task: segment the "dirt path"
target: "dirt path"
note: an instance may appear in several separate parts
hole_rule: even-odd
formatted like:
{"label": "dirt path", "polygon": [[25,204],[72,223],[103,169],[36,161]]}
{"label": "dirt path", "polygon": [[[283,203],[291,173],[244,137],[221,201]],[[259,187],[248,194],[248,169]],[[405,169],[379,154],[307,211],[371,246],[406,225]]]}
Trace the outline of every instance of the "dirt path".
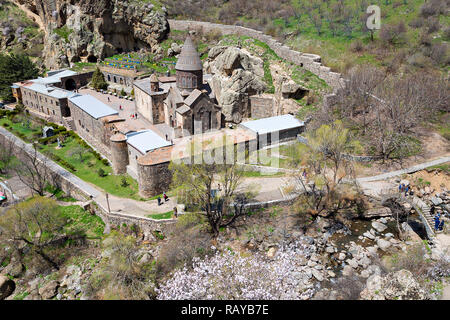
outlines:
{"label": "dirt path", "polygon": [[20,4],[18,1],[8,0],[9,1],[17,6],[33,21],[38,25],[41,30],[45,32],[46,31],[43,23],[39,15],[36,14],[30,10],[24,5]]}

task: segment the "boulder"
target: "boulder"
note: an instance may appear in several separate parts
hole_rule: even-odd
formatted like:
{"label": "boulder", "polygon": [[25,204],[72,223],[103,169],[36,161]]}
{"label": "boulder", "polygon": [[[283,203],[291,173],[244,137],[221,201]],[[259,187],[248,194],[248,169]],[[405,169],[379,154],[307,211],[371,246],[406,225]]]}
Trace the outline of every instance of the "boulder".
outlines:
{"label": "boulder", "polygon": [[378,247],[382,250],[385,251],[391,246],[391,243],[390,242],[383,239],[379,239],[377,242]]}
{"label": "boulder", "polygon": [[59,282],[55,280],[49,282],[41,288],[39,289],[39,293],[42,298],[45,299],[51,299],[56,296],[58,292]]}
{"label": "boulder", "polygon": [[248,97],[256,94],[263,93],[266,89],[266,85],[263,80],[264,75],[263,60],[250,54],[247,50],[234,47],[216,46],[209,50],[208,59],[205,63],[204,67],[206,71],[212,74],[210,85],[227,122],[240,123],[243,117],[248,116]]}
{"label": "boulder", "polygon": [[381,207],[377,208],[374,208],[367,210],[366,211],[362,213],[362,217],[369,219],[381,217],[387,217],[392,215],[391,209],[387,207]]}
{"label": "boulder", "polygon": [[369,239],[374,240],[375,238],[375,236],[371,233],[367,231],[362,235],[365,237]]}
{"label": "boulder", "polygon": [[273,258],[275,256],[277,249],[276,247],[273,247],[269,248],[269,249],[267,253],[267,257],[269,258]]}
{"label": "boulder", "polygon": [[372,222],[372,227],[377,231],[381,233],[382,232],[386,230],[387,228],[387,226],[379,222],[375,221]]}
{"label": "boulder", "polygon": [[367,279],[366,287],[360,294],[361,299],[366,300],[427,300],[429,297],[426,292],[414,278],[411,272],[407,270],[401,270],[396,272],[390,273],[384,276],[374,274]]}
{"label": "boulder", "polygon": [[283,96],[283,98],[288,99],[290,98],[295,99],[300,99],[304,97],[308,92],[308,89],[302,87],[292,80],[283,83],[281,88],[281,92]]}
{"label": "boulder", "polygon": [[439,197],[436,196],[432,198],[431,201],[434,204],[432,205],[438,206],[442,204],[443,202],[443,200]]}
{"label": "boulder", "polygon": [[15,285],[14,281],[11,280],[5,276],[1,275],[0,276],[0,300],[3,300],[9,296],[13,293],[15,289]]}
{"label": "boulder", "polygon": [[320,271],[319,271],[315,269],[311,269],[312,274],[314,277],[315,278],[319,281],[323,281],[324,279],[324,278]]}

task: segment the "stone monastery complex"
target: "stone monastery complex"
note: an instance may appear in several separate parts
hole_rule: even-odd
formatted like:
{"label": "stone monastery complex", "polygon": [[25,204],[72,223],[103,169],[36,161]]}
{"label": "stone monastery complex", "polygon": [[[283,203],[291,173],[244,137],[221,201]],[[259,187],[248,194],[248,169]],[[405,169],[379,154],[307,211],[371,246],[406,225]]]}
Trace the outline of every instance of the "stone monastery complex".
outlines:
{"label": "stone monastery complex", "polygon": [[168,190],[171,179],[169,164],[174,157],[182,158],[187,156],[177,151],[188,150],[194,138],[200,137],[204,141],[218,141],[224,136],[236,146],[246,148],[252,143],[258,148],[280,141],[295,139],[304,127],[304,123],[289,114],[255,120],[244,121],[234,128],[229,128],[208,82],[210,75],[204,74],[202,62],[191,38],[188,35],[176,64],[176,76],[158,76],[154,74],[147,78],[133,81],[133,86],[135,97],[135,114],[149,125],[144,129],[137,129],[128,118],[121,117],[117,110],[88,94],[81,94],[77,92],[79,88],[87,85],[92,76],[92,72],[79,74],[69,70],[48,71],[47,77],[19,82],[12,86],[13,94],[25,107],[30,114],[64,126],[74,131],[111,162],[115,173],[120,174],[128,173],[138,181],[140,194],[145,197],[153,196]]}

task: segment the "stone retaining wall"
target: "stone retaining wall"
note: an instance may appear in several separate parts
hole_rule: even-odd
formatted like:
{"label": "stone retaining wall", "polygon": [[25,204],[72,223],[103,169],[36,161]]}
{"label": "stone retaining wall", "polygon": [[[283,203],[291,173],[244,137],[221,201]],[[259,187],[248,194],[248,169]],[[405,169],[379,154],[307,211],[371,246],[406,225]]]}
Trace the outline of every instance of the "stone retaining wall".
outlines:
{"label": "stone retaining wall", "polygon": [[345,82],[340,73],[332,72],[329,67],[322,65],[320,56],[314,54],[302,53],[291,49],[287,46],[281,43],[272,37],[263,33],[263,32],[240,26],[226,25],[207,22],[196,21],[178,20],[169,19],[170,28],[174,30],[193,30],[200,31],[207,33],[214,31],[219,31],[224,35],[234,34],[241,36],[247,36],[261,41],[267,44],[278,56],[311,72],[323,80],[335,90],[343,87]]}

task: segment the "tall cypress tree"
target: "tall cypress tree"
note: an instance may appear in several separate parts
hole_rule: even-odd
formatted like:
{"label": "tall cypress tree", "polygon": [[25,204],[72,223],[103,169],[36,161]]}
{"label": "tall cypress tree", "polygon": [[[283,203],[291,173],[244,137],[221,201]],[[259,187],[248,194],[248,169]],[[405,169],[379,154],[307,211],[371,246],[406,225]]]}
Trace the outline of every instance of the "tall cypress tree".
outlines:
{"label": "tall cypress tree", "polygon": [[91,82],[92,87],[98,90],[101,89],[102,89],[106,90],[108,86],[107,82],[106,82],[103,74],[98,67],[97,67],[93,74]]}

